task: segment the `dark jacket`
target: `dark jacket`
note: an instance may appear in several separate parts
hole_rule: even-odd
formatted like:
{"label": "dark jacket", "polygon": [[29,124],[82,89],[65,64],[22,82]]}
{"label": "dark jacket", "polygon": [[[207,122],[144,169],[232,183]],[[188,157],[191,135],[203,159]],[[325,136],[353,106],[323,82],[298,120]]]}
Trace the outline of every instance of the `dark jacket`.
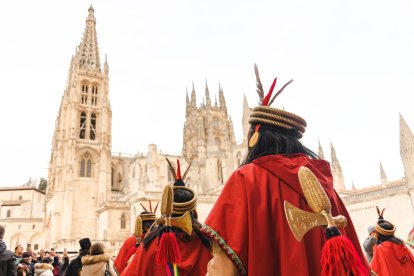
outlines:
{"label": "dark jacket", "polygon": [[69,265],[66,270],[64,275],[67,276],[79,276],[79,273],[82,268],[82,262],[81,260],[83,256],[77,256],[76,258],[71,261],[70,261]]}
{"label": "dark jacket", "polygon": [[4,242],[0,239],[0,275],[9,276],[13,276],[17,275],[16,267],[17,266],[13,265],[14,260],[13,255],[14,255],[12,251],[8,250]]}
{"label": "dark jacket", "polygon": [[26,276],[33,276],[34,274],[34,265],[33,263],[29,263],[24,259],[23,258],[20,262],[20,265],[22,265],[26,267]]}

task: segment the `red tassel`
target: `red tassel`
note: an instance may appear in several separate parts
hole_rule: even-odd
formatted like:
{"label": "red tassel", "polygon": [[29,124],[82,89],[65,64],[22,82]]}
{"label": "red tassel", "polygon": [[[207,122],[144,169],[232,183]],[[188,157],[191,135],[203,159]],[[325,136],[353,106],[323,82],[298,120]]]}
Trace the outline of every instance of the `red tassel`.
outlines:
{"label": "red tassel", "polygon": [[178,242],[174,233],[172,232],[168,232],[166,233],[165,233],[161,236],[156,255],[156,261],[158,265],[165,265],[169,263],[180,263],[181,256],[180,255],[179,249]]}
{"label": "red tassel", "polygon": [[321,261],[322,271],[321,276],[328,276],[337,275],[341,276],[352,275],[356,276],[363,275],[369,275],[354,247],[350,240],[344,236],[338,236],[330,238],[326,241],[322,250]]}

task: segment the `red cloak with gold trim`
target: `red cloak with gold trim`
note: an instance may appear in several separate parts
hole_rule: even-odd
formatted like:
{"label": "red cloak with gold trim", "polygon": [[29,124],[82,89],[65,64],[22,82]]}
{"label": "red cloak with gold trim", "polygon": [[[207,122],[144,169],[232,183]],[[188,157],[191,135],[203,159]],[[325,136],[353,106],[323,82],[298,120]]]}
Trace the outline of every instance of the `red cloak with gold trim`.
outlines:
{"label": "red cloak with gold trim", "polygon": [[350,239],[363,263],[368,267],[363,254],[353,225],[346,208],[333,187],[333,181],[329,163],[323,160],[312,159],[302,154],[287,155],[271,155],[259,158],[248,164],[241,167],[231,175],[206,221],[205,226],[202,230],[223,249],[238,269],[241,275],[261,276],[266,275],[321,275],[321,251],[325,241],[323,229],[315,229],[307,233],[302,241],[298,242],[294,237],[288,225],[284,211],[284,200],[288,201],[295,206],[303,210],[312,212],[305,199],[298,178],[298,171],[301,166],[308,167],[317,177],[327,194],[332,205],[332,216],[342,214],[348,219],[348,226],[340,232]]}
{"label": "red cloak with gold trim", "polygon": [[[180,276],[194,276],[205,275],[207,271],[207,264],[212,257],[209,248],[205,247],[194,231],[193,232],[190,241],[185,242],[177,238],[181,257],[181,263],[177,264]],[[157,239],[156,237],[144,250],[143,243],[139,246],[132,260],[120,275],[123,276],[129,276],[146,275],[150,276],[157,275],[166,275],[166,270],[165,266],[157,265],[156,261]]]}
{"label": "red cloak with gold trim", "polygon": [[128,261],[131,256],[129,253],[131,250],[131,248],[136,247],[136,237],[133,235],[126,239],[123,244],[114,262],[114,266],[119,274],[124,270],[128,263]]}
{"label": "red cloak with gold trim", "polygon": [[373,258],[370,265],[372,269],[378,276],[399,275],[410,276],[414,276],[414,258],[409,249],[404,245],[400,245],[387,241],[375,246],[374,247],[374,251]]}

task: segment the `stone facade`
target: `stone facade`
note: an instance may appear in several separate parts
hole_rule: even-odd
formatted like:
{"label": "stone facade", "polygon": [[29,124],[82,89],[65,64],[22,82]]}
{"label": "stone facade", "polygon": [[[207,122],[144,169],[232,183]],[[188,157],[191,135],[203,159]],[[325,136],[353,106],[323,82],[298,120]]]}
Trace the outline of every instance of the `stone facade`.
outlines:
{"label": "stone facade", "polygon": [[[123,241],[133,230],[135,218],[143,209],[141,204],[149,208],[148,201],[155,202],[160,200],[163,187],[173,182],[165,158],[170,159],[174,163],[178,158],[184,171],[192,163],[187,184],[198,193],[198,212],[200,221],[204,221],[221,190],[231,173],[240,165],[247,150],[246,139],[237,144],[234,137],[233,123],[228,113],[223,89],[219,85],[218,92],[218,102],[211,103],[210,90],[206,82],[202,104],[198,106],[194,86],[190,95],[186,94],[186,115],[183,133],[183,147],[181,156],[160,152],[154,144],[148,145],[148,152],[135,155],[111,154],[112,118],[108,85],[109,66],[106,59],[101,69],[96,34],[96,22],[92,6],[87,17],[84,36],[72,59],[65,91],[57,117],[53,139],[48,179],[49,183],[44,203],[44,217],[42,235],[43,247],[74,250],[79,249],[78,240],[87,236],[93,241],[103,241],[109,251],[114,252],[120,247]],[[398,223],[397,234],[404,238],[412,226],[414,210],[413,201],[414,166],[414,137],[401,115],[400,117],[401,158],[405,169],[405,177],[401,180],[389,182],[381,165],[381,185],[359,190],[346,190],[341,167],[332,143],[330,144],[331,162],[335,188],[342,197],[349,210],[361,241],[366,237],[366,228],[376,220],[375,206],[387,208],[386,216],[389,220]],[[250,108],[244,96],[242,121],[243,137],[247,137]],[[319,155],[324,158],[322,148],[319,144]]]}
{"label": "stone facade", "polygon": [[44,213],[42,202],[44,202],[45,197],[45,193],[32,187],[8,187],[0,189],[0,219],[1,223],[6,229],[4,240],[7,246],[13,251],[16,245],[20,244],[25,248],[30,247],[34,250],[38,250],[44,243],[42,239]]}

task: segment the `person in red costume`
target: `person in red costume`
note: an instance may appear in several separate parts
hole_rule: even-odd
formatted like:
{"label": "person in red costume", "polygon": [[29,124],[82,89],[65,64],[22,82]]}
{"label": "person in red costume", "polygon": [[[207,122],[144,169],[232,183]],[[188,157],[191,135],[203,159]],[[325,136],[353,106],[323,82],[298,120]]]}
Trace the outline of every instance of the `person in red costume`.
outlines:
{"label": "person in red costume", "polygon": [[[157,207],[156,206],[153,213],[150,206],[150,212],[141,204],[145,211],[141,212],[141,213],[136,219],[135,229],[134,234],[125,240],[114,262],[114,267],[119,276],[128,264],[132,257],[135,253],[141,242],[144,238],[146,234],[155,220],[155,215]],[[150,204],[151,207],[151,201]]]}
{"label": "person in red costume", "polygon": [[297,241],[290,229],[284,211],[284,201],[288,201],[298,208],[310,212],[311,210],[306,201],[298,179],[298,171],[301,166],[309,168],[316,176],[326,193],[331,203],[333,216],[344,215],[348,222],[347,226],[341,231],[353,244],[364,267],[368,272],[368,268],[349,214],[333,186],[333,179],[329,163],[321,159],[313,152],[302,144],[300,139],[305,131],[306,121],[302,118],[287,111],[270,107],[273,101],[292,80],[287,83],[271,98],[276,82],[276,78],[265,98],[256,64],[255,66],[257,89],[261,104],[252,110],[249,122],[251,126],[248,136],[248,152],[242,165],[231,175],[206,220],[202,230],[213,242],[213,259],[209,262],[207,275],[249,275],[253,276],[272,275],[286,276],[295,275],[321,275],[321,253],[326,239],[323,232],[314,230],[307,233],[301,242]]}
{"label": "person in red costume", "polygon": [[391,222],[384,220],[383,215],[383,211],[380,213],[378,209],[379,217],[377,224],[375,226],[375,231],[377,235],[377,245],[374,246],[374,254],[370,265],[373,272],[378,276],[399,275],[414,276],[414,258],[409,249],[405,246],[404,241],[394,236],[396,228]]}
{"label": "person in red costume", "polygon": [[[138,249],[132,260],[122,273],[121,276],[154,275],[169,275],[194,276],[205,275],[207,271],[207,264],[211,257],[209,239],[202,234],[200,230],[202,226],[197,219],[197,210],[196,212],[197,198],[196,193],[190,188],[185,186],[184,180],[188,171],[181,177],[179,161],[177,159],[177,174],[167,158],[171,172],[176,180],[173,187],[172,206],[172,214],[167,215],[163,214],[163,203],[161,203],[161,208],[162,218],[157,219],[157,224],[150,234],[146,236],[141,245]],[[175,244],[180,256],[175,264],[162,264],[162,239],[169,234],[174,235]],[[171,227],[164,221],[166,217],[170,217]]]}

